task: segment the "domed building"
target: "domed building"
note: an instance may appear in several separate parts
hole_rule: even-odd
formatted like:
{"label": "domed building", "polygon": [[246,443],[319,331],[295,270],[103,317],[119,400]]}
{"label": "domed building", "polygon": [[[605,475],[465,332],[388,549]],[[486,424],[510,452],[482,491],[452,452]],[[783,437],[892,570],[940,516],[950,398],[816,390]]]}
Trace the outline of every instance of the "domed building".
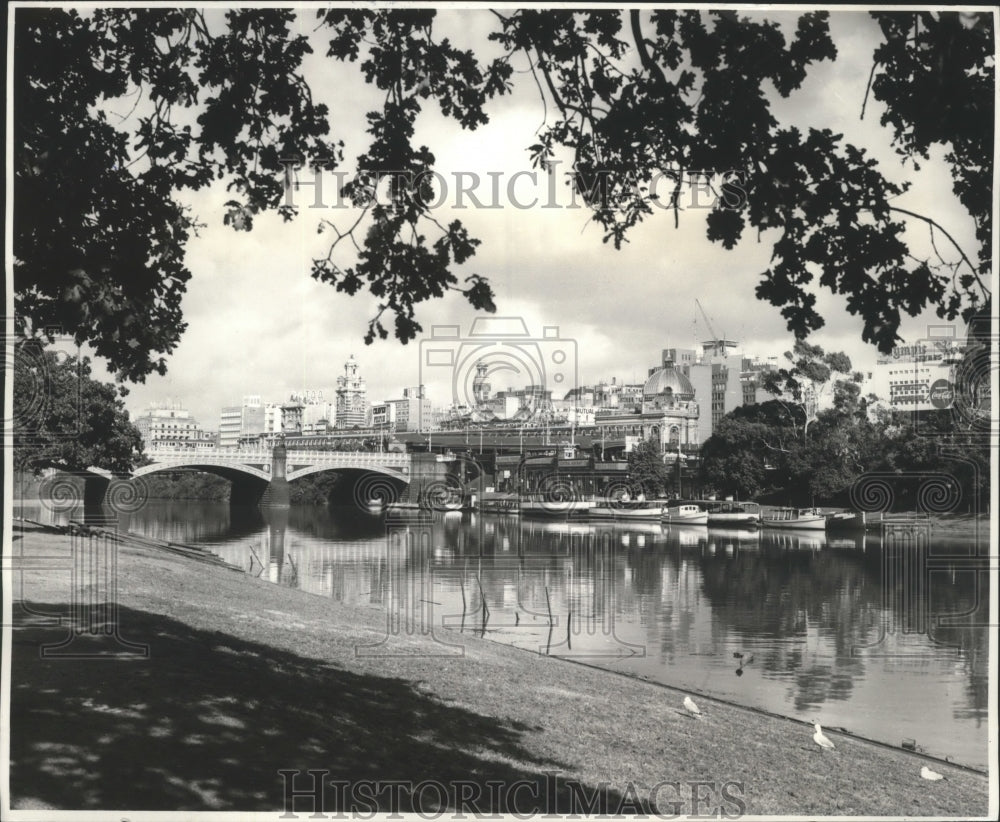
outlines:
{"label": "domed building", "polygon": [[681,407],[680,404],[694,401],[695,391],[687,377],[670,365],[654,371],[649,377],[644,385],[642,409],[643,413]]}
{"label": "domed building", "polygon": [[609,414],[601,414],[595,418],[595,424],[609,437],[656,439],[666,452],[677,452],[681,446],[696,445],[698,440],[697,433],[699,411],[694,389],[688,378],[674,367],[672,362],[666,362],[663,367],[652,369],[642,389],[641,404],[637,403],[632,409]]}

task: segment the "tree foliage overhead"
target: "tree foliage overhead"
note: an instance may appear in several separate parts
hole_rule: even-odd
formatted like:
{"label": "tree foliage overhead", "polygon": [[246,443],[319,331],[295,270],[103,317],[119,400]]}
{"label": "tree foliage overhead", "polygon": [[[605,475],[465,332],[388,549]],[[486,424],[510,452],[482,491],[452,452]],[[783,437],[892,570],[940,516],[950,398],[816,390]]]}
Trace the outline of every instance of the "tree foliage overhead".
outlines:
{"label": "tree foliage overhead", "polygon": [[[56,326],[88,343],[126,379],[162,372],[184,329],[180,301],[190,276],[183,251],[199,219],[181,206],[178,193],[224,179],[232,195],[224,219],[235,230],[247,230],[264,210],[295,216],[284,190],[297,179],[284,161],[293,157],[331,170],[345,161],[336,116],[312,98],[321,77],[306,76],[302,60],[320,43],[328,60],[357,65],[364,82],[380,92],[381,105],[366,114],[369,141],[343,191],[362,211],[353,226],[323,225],[333,235],[327,255],[314,261],[312,276],[350,295],[366,289],[380,301],[365,340],[389,336],[382,316],[390,314],[395,337],[407,342],[422,329],[415,315],[418,304],[457,289],[479,310],[493,310],[493,292],[484,277],[463,270],[480,244],[457,219],[443,225],[433,215],[433,147],[414,144],[416,118],[430,105],[465,130],[488,123],[490,103],[518,81],[537,84],[547,121],[536,137],[522,135],[533,162],[543,168],[570,151],[576,187],[613,244],[620,247],[636,224],[670,208],[679,226],[686,180],[708,169],[727,176],[707,222],[707,238],[729,249],[753,234],[774,245],[771,263],[761,275],[756,295],[778,307],[799,338],[824,325],[816,307],[816,285],[845,296],[849,311],[863,318],[863,337],[885,351],[895,343],[902,316],[934,307],[943,318],[966,318],[989,302],[994,67],[992,17],[987,13],[875,12],[883,37],[873,54],[871,94],[887,106],[882,119],[906,162],[944,145],[958,197],[975,223],[979,249],[966,253],[932,216],[902,209],[894,200],[908,187],[890,182],[873,158],[828,130],[780,124],[773,111],[773,95],[792,96],[815,64],[837,58],[825,11],[802,13],[793,27],[724,10],[507,10],[492,13],[491,58],[458,46],[436,32],[434,9],[322,9],[312,21],[287,9],[99,9],[84,15],[57,8],[21,8],[15,17],[14,126],[15,164],[14,278],[21,333],[39,335]],[[911,253],[904,230],[914,223],[929,230],[936,256],[923,260]],[[390,199],[371,199],[371,177],[389,178]],[[136,116],[110,117],[111,104]],[[674,185],[651,188],[653,178],[665,178]]]}

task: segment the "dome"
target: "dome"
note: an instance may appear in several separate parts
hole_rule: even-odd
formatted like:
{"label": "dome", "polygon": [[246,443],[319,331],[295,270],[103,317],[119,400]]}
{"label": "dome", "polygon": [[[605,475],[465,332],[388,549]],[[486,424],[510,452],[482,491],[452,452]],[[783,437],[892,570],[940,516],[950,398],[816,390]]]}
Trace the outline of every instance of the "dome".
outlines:
{"label": "dome", "polygon": [[644,386],[643,394],[646,398],[668,393],[678,398],[693,398],[695,392],[688,378],[670,366],[654,372],[648,379]]}

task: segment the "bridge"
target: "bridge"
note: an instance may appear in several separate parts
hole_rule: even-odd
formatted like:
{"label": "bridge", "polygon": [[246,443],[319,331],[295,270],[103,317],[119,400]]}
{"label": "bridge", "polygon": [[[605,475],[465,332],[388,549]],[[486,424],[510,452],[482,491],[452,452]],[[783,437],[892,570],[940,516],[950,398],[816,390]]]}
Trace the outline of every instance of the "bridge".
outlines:
{"label": "bridge", "polygon": [[329,471],[384,475],[401,485],[410,483],[411,455],[403,453],[376,453],[368,451],[288,450],[282,443],[272,448],[251,448],[200,452],[196,449],[157,449],[146,452],[152,463],[133,470],[132,479],[159,472],[186,469],[202,471],[228,479],[232,485],[230,500],[232,504],[260,504],[283,507],[289,504],[288,483],[309,475]]}
{"label": "bridge", "polygon": [[[288,483],[309,475],[329,471],[353,474],[356,481],[367,480],[372,489],[386,489],[390,483],[397,489],[409,487],[409,493],[403,496],[417,498],[424,486],[445,476],[447,467],[440,456],[432,453],[412,453],[288,449],[281,443],[272,448],[207,449],[162,448],[145,452],[151,462],[134,470],[130,476],[117,479],[108,472],[94,467],[85,473],[85,503],[91,505],[106,502],[112,483],[136,479],[163,471],[193,470],[214,474],[231,482],[230,503],[236,505],[263,505],[271,507],[287,507],[290,499]],[[381,484],[372,477],[383,477]]]}

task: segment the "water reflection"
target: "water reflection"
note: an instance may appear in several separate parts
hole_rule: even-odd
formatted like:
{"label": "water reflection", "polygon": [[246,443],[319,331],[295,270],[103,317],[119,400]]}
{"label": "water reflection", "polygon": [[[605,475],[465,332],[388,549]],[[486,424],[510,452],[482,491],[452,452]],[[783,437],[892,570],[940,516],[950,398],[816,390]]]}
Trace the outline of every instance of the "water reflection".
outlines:
{"label": "water reflection", "polygon": [[209,544],[227,560],[271,581],[348,603],[383,607],[394,630],[433,633],[446,656],[470,632],[539,652],[567,656],[828,725],[839,726],[894,744],[911,737],[929,752],[980,765],[986,764],[988,641],[988,576],[976,572],[968,542],[938,538],[933,545],[886,543],[878,536],[671,526],[533,520],[503,515],[453,514],[400,522],[347,510],[316,508],[241,512],[226,505],[149,504],[128,521],[132,530],[176,541]]}

